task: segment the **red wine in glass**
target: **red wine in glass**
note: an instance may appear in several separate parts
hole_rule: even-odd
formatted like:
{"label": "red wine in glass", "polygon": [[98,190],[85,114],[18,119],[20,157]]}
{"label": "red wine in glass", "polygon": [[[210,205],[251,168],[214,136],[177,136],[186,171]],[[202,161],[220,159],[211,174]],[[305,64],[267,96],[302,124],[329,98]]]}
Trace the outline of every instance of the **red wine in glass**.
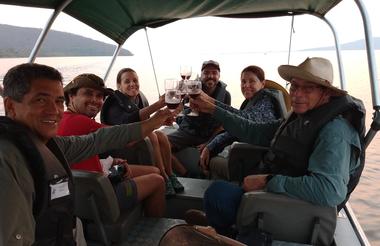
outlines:
{"label": "red wine in glass", "polygon": [[190,65],[181,65],[180,68],[180,73],[182,80],[184,80],[185,81],[190,79],[192,73],[192,69]]}
{"label": "red wine in glass", "polygon": [[166,102],[166,106],[171,110],[172,110],[176,109],[179,105],[180,103],[179,102],[177,103]]}
{"label": "red wine in glass", "polygon": [[[187,91],[189,96],[194,99],[200,95],[202,90],[202,85],[201,81],[197,80],[188,80],[187,82],[186,80]],[[199,114],[195,110],[191,110],[193,111],[189,113],[188,116],[198,116]]]}
{"label": "red wine in glass", "polygon": [[166,90],[165,93],[165,103],[169,109],[169,110],[174,111],[179,105],[181,101],[181,96],[180,91],[176,89],[171,89],[173,90]]}
{"label": "red wine in glass", "polygon": [[189,80],[191,76],[189,75],[181,74],[182,81],[183,80]]}
{"label": "red wine in glass", "polygon": [[200,91],[195,91],[197,92],[191,92],[190,91],[189,96],[194,99],[200,95]]}

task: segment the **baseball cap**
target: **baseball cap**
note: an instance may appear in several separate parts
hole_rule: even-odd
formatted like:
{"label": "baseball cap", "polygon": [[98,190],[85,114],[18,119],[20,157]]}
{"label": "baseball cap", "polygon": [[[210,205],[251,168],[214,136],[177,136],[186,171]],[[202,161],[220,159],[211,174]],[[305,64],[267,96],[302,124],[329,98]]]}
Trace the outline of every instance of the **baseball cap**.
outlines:
{"label": "baseball cap", "polygon": [[219,71],[220,71],[220,68],[219,63],[213,60],[210,60],[203,62],[201,70],[202,72],[205,68],[205,67],[209,66],[213,66],[214,67]]}

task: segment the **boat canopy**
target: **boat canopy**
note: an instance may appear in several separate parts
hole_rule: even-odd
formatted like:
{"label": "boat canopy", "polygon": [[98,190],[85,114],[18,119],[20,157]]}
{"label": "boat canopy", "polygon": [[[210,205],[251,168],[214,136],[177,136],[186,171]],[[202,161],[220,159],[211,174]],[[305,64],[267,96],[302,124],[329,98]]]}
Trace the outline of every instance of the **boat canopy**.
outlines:
{"label": "boat canopy", "polygon": [[146,0],[80,0],[0,0],[0,4],[5,4],[22,6],[57,9],[69,1],[69,4],[63,8],[63,12],[84,23],[98,31],[121,45],[135,32],[146,27],[155,28],[177,20],[194,17],[212,16],[241,18],[266,17],[303,14],[307,13],[318,16],[323,16],[342,0],[238,0],[170,0],[166,1]]}

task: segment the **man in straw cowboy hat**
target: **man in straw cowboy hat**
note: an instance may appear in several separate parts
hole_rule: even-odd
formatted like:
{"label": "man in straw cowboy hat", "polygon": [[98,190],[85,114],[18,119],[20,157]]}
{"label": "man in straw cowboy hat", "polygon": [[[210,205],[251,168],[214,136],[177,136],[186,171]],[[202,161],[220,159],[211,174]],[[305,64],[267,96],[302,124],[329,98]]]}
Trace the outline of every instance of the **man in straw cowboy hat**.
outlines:
{"label": "man in straw cowboy hat", "polygon": [[316,204],[324,206],[337,206],[345,202],[349,194],[358,181],[352,175],[360,173],[357,169],[359,165],[359,155],[362,149],[360,140],[364,131],[364,106],[360,101],[348,95],[346,91],[341,90],[333,86],[333,69],[329,60],[317,57],[307,59],[298,66],[283,65],[278,68],[279,75],[290,83],[290,92],[292,111],[285,120],[262,124],[238,117],[222,108],[209,102],[207,95],[203,94],[190,102],[197,110],[211,113],[215,119],[221,122],[227,131],[246,142],[258,145],[270,146],[270,149],[257,168],[258,175],[250,175],[244,178],[243,187],[220,181],[214,182],[205,193],[204,204],[208,222],[221,233],[225,233],[227,228],[235,222],[241,197],[244,192],[264,189],[269,192],[280,193]]}

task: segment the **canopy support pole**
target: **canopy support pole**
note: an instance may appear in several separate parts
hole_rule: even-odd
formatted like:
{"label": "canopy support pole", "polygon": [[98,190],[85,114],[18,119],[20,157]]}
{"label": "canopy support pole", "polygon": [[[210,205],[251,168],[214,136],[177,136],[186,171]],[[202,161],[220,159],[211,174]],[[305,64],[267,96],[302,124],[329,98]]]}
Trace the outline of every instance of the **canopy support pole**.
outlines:
{"label": "canopy support pole", "polygon": [[370,22],[367,12],[364,5],[361,0],[354,0],[359,9],[362,17],[365,36],[368,65],[371,88],[372,102],[374,111],[373,116],[373,120],[370,128],[365,137],[365,147],[367,147],[371,141],[372,141],[376,134],[380,129],[380,100],[377,75],[377,69],[374,51],[373,40]]}
{"label": "canopy support pole", "polygon": [[158,94],[158,97],[160,97],[160,92],[157,78],[156,73],[155,67],[154,63],[151,49],[148,35],[147,29],[148,28],[144,27],[145,33],[146,34],[146,38],[149,50],[151,60],[153,72],[154,74],[156,86]]}
{"label": "canopy support pole", "polygon": [[28,62],[30,63],[34,63],[35,60],[38,52],[40,49],[42,44],[46,37],[48,32],[50,29],[56,18],[62,11],[66,6],[72,2],[72,0],[64,0],[54,11],[46,24],[46,25],[42,31],[41,32],[30,54]]}
{"label": "canopy support pole", "polygon": [[340,79],[340,88],[344,90],[347,90],[347,86],[345,77],[344,72],[344,70],[341,57],[341,52],[340,45],[337,33],[334,27],[331,22],[324,17],[319,16],[330,28],[333,34],[335,44],[335,48],[336,52],[338,66]]}
{"label": "canopy support pole", "polygon": [[288,53],[288,59],[287,63],[289,66],[290,62],[291,49],[292,43],[292,35],[294,31],[294,15],[292,15],[292,19],[291,23],[290,34],[289,42]]}
{"label": "canopy support pole", "polygon": [[363,26],[365,34],[365,38],[368,63],[369,75],[371,86],[372,100],[374,110],[375,109],[379,109],[380,107],[380,98],[378,84],[377,73],[377,69],[374,51],[373,40],[370,22],[367,12],[364,5],[361,0],[354,0],[357,5],[360,11],[362,18],[363,22]]}
{"label": "canopy support pole", "polygon": [[118,44],[118,45],[115,50],[110,63],[105,74],[103,78],[104,81],[106,81],[112,68],[117,57],[120,52],[121,48],[122,48],[122,44]]}

